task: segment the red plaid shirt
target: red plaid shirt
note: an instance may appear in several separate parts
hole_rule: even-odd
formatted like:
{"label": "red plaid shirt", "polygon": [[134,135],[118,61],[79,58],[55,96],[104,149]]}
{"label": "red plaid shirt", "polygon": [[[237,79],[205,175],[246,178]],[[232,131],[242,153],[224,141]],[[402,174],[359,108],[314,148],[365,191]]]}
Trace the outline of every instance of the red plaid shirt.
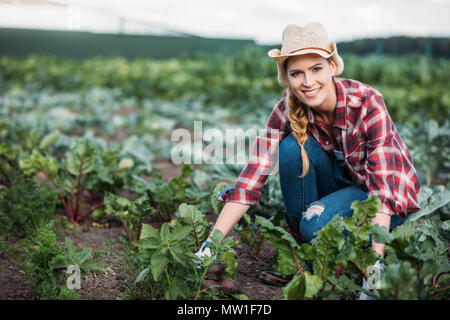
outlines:
{"label": "red plaid shirt", "polygon": [[[409,150],[399,135],[394,124],[389,115],[382,96],[377,90],[365,84],[355,80],[334,77],[337,90],[337,102],[333,130],[339,148],[344,154],[346,166],[350,175],[363,190],[368,193],[369,198],[373,193],[380,198],[382,205],[379,211],[392,215],[399,215],[403,217],[420,209],[417,198],[420,186]],[[270,152],[261,152],[260,145],[266,145],[269,151],[271,146],[277,150],[279,143],[292,132],[288,115],[287,104],[285,100],[287,90],[284,90],[282,98],[275,106],[267,123],[263,134],[257,137],[249,161],[240,174],[233,188],[229,190],[217,200],[227,202],[231,201],[246,204],[256,204],[261,196],[261,190],[268,177],[268,168],[275,163]],[[308,131],[323,147],[326,152],[333,153],[334,146],[325,129],[315,117],[313,112],[308,107],[308,114],[309,120]]]}

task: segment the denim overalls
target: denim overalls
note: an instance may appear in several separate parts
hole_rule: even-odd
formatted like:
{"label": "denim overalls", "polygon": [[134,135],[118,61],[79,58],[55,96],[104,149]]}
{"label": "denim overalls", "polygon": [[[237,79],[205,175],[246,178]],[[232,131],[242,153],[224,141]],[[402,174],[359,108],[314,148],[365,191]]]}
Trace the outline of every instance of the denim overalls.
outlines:
{"label": "denim overalls", "polygon": [[[350,207],[352,202],[356,200],[361,201],[365,200],[369,197],[366,192],[362,190],[350,176],[346,168],[343,152],[335,150],[333,155],[328,154],[318,142],[309,134],[304,146],[309,158],[309,171],[305,177],[299,178],[302,173],[302,167],[301,150],[294,136],[290,134],[280,143],[279,152],[279,173],[281,190],[286,210],[286,221],[291,232],[296,238],[301,237],[301,242],[309,242],[314,238],[314,234],[329,222],[339,213],[344,217],[353,216],[353,211]],[[323,211],[319,214],[306,214],[308,208],[316,204],[322,205]],[[391,219],[391,229],[407,220],[394,215]]]}

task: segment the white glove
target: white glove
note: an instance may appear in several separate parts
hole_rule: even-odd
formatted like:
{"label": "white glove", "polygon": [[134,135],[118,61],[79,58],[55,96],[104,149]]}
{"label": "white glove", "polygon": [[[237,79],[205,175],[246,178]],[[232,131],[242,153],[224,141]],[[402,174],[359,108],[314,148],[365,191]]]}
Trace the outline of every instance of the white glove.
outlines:
{"label": "white glove", "polygon": [[[367,291],[372,292],[379,287],[381,279],[381,273],[384,269],[385,265],[382,263],[383,259],[379,259],[372,267],[368,268],[368,272],[366,273],[371,273],[370,274],[367,282],[365,278],[363,280],[363,284],[362,288],[366,289]],[[361,291],[359,298],[359,300],[374,300],[374,298],[368,295]]]}
{"label": "white glove", "polygon": [[[204,260],[204,258],[210,257],[212,256],[211,251],[208,245],[212,242],[209,241],[204,241],[202,244],[202,245],[198,251],[194,254],[202,261]],[[199,262],[197,261],[196,261],[197,263]]]}

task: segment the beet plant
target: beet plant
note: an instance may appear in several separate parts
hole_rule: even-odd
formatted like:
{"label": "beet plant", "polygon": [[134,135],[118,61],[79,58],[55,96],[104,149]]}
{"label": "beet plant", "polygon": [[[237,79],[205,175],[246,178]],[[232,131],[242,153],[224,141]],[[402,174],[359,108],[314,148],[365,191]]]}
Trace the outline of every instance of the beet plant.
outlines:
{"label": "beet plant", "polygon": [[[370,219],[374,217],[379,206],[379,199],[375,196],[364,202],[353,202],[352,207],[354,213],[352,217],[344,218],[338,215],[318,232],[312,242],[299,245],[289,233],[282,228],[275,226],[265,218],[256,217],[256,223],[260,224],[266,237],[277,250],[278,271],[283,275],[295,275],[292,279],[283,289],[284,294],[287,299],[303,299],[320,298],[324,299],[353,298],[359,286],[353,282],[351,274],[361,277],[366,277],[365,270],[376,262],[378,254],[370,248],[365,248],[369,241],[369,233],[371,229]],[[344,230],[348,232],[347,239]]]}
{"label": "beet plant", "polygon": [[208,210],[210,205],[209,198],[209,192],[203,189],[200,182],[197,182],[195,172],[190,165],[185,164],[181,166],[181,175],[174,177],[168,182],[163,181],[159,173],[154,173],[151,181],[148,181],[138,176],[133,175],[130,185],[130,190],[135,193],[140,194],[146,193],[151,201],[152,205],[161,221],[170,221],[174,216],[179,206],[183,203],[195,206],[203,211]]}
{"label": "beet plant", "polygon": [[[385,228],[378,225],[371,226],[370,220],[375,216],[381,202],[375,195],[365,201],[352,202],[353,216],[344,218],[338,214],[317,233],[311,242],[300,245],[283,228],[275,226],[268,220],[262,217],[256,217],[256,223],[261,225],[265,236],[277,250],[278,271],[283,275],[294,275],[292,279],[283,289],[286,299],[357,299],[362,292],[378,299],[429,299],[435,297],[448,297],[450,265],[448,261],[449,227],[447,214],[442,213],[450,199],[447,190],[435,191],[424,197],[423,193],[427,193],[425,186],[421,191],[422,197],[422,210],[416,213],[402,225],[396,228],[390,234]],[[381,273],[379,280],[380,287],[372,292],[362,288],[362,279],[367,279],[372,276],[370,267],[376,262],[378,255],[372,248],[368,246],[370,234],[376,242],[386,244],[385,268]]]}
{"label": "beet plant", "polygon": [[152,204],[147,194],[145,194],[134,201],[129,200],[126,198],[117,196],[108,192],[104,197],[105,213],[108,214],[112,214],[118,217],[122,224],[128,239],[131,242],[140,239],[143,224],[145,220],[155,214],[155,210],[152,206]]}
{"label": "beet plant", "polygon": [[94,142],[86,138],[76,140],[63,159],[59,160],[54,158],[41,149],[34,149],[31,155],[23,158],[19,161],[20,169],[27,175],[31,175],[41,171],[57,190],[58,195],[67,217],[72,223],[78,223],[98,209],[104,207],[103,196],[104,192],[113,192],[126,184],[134,172],[132,168],[134,164],[132,159],[126,158],[119,159],[119,152],[113,148],[104,150]]}
{"label": "beet plant", "polygon": [[143,268],[135,282],[147,281],[151,290],[152,299],[200,299],[217,298],[222,291],[208,290],[207,279],[209,272],[209,268],[219,260],[223,261],[224,267],[224,275],[228,277],[233,274],[236,266],[236,254],[232,248],[237,242],[229,237],[224,239],[220,231],[214,232],[211,245],[212,256],[201,261],[195,256],[199,243],[203,242],[208,235],[207,222],[205,217],[200,214],[194,206],[183,204],[179,208],[181,218],[170,223],[163,223],[160,231],[147,224],[143,225],[141,240],[134,242],[138,249],[141,261],[145,261]]}

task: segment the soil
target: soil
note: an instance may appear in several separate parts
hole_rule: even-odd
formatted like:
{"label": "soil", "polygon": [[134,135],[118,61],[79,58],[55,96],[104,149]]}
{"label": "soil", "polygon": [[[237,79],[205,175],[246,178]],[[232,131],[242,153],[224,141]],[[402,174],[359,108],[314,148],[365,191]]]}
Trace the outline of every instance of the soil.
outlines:
{"label": "soil", "polygon": [[[59,222],[55,228],[58,235],[58,243],[63,246],[65,237],[69,237],[77,248],[91,248],[95,250],[106,250],[117,255],[104,258],[104,265],[108,266],[105,273],[97,272],[91,272],[89,279],[81,278],[81,289],[77,290],[81,300],[113,300],[119,297],[124,290],[124,283],[128,275],[120,268],[121,262],[119,252],[122,248],[119,238],[126,235],[119,220],[114,216],[106,216],[96,222],[92,217],[88,217],[80,223],[78,230],[63,228]],[[16,261],[17,251],[20,246],[20,238],[6,238],[6,251],[0,251],[0,300],[25,300],[36,299],[36,293],[27,283],[27,276],[19,267],[20,262]],[[259,273],[268,267],[255,259],[244,244],[237,244],[235,248],[239,263],[235,270],[236,280],[240,287],[242,293],[252,300],[270,300],[283,298],[282,288],[263,284],[258,278]],[[161,173],[164,180],[167,181],[181,173],[180,167],[172,164],[168,161],[165,162],[161,159],[156,159],[153,164]],[[261,257],[273,250],[268,245],[264,244],[261,249]],[[215,222],[217,216],[213,213],[208,213],[207,218],[211,225]],[[232,231],[229,235],[239,240],[239,235]],[[64,220],[64,216],[58,216],[56,220]],[[125,191],[121,196],[127,196]],[[106,242],[114,243],[108,246]]]}

